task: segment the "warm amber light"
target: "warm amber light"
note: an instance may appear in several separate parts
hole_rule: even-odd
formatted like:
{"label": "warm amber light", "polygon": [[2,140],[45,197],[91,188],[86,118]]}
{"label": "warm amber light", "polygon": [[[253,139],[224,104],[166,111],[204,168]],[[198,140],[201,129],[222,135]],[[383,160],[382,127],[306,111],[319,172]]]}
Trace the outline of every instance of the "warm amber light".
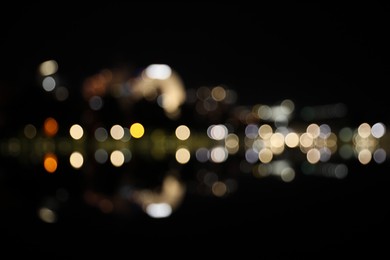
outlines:
{"label": "warm amber light", "polygon": [[141,138],[144,134],[144,128],[142,124],[138,123],[135,123],[131,125],[130,129],[130,133],[132,137],[137,138]]}
{"label": "warm amber light", "polygon": [[58,124],[56,120],[54,118],[50,117],[44,121],[44,131],[46,135],[51,137],[55,135],[58,131]]}
{"label": "warm amber light", "polygon": [[56,171],[57,167],[57,158],[55,154],[49,153],[45,155],[44,160],[44,167],[46,171],[50,173],[54,173]]}

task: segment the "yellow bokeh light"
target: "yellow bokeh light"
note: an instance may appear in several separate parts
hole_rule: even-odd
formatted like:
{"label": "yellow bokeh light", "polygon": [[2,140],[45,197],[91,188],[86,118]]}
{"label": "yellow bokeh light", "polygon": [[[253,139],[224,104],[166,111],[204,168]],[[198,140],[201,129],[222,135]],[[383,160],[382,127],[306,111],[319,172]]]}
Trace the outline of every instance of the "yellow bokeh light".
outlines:
{"label": "yellow bokeh light", "polygon": [[318,163],[320,159],[321,155],[320,151],[318,149],[314,148],[312,149],[310,149],[307,153],[307,159],[309,163],[314,164]]}
{"label": "yellow bokeh light", "polygon": [[371,126],[367,123],[362,123],[358,128],[358,132],[359,136],[363,137],[361,138],[366,138],[370,136],[371,132]]}
{"label": "yellow bokeh light", "polygon": [[284,138],[283,134],[279,133],[274,133],[276,134],[272,134],[271,139],[270,137],[271,146],[276,148],[280,148],[284,146]]}
{"label": "yellow bokeh light", "polygon": [[272,127],[270,126],[271,125],[265,124],[261,126],[258,131],[259,135],[261,138],[266,140],[271,138],[271,137],[273,133]]}
{"label": "yellow bokeh light", "polygon": [[227,187],[225,183],[218,181],[214,183],[213,183],[212,187],[212,191],[215,196],[220,197],[224,196],[225,195],[227,191]]}
{"label": "yellow bokeh light", "polygon": [[305,148],[311,147],[313,145],[314,141],[312,137],[312,136],[307,133],[303,133],[300,137],[300,145]]}
{"label": "yellow bokeh light", "polygon": [[176,152],[175,157],[178,163],[179,162],[181,164],[185,164],[189,162],[191,155],[190,156],[190,151],[186,148],[179,148]]}
{"label": "yellow bokeh light", "polygon": [[177,127],[175,132],[176,136],[178,139],[183,141],[188,139],[190,135],[190,130],[187,126],[183,125],[181,125]]}
{"label": "yellow bokeh light", "polygon": [[46,171],[50,173],[54,173],[56,171],[57,167],[57,159],[56,155],[52,153],[49,153],[45,155],[44,160],[44,167]]}
{"label": "yellow bokeh light", "polygon": [[137,138],[141,138],[144,134],[145,131],[143,125],[139,123],[135,123],[131,125],[130,129],[130,133],[132,137]]}
{"label": "yellow bokeh light", "polygon": [[311,124],[307,127],[306,131],[313,139],[317,138],[320,134],[320,127],[316,124]]}
{"label": "yellow bokeh light", "polygon": [[84,159],[83,155],[79,152],[73,152],[70,156],[69,160],[72,167],[77,169],[82,167],[83,163],[84,163]]}
{"label": "yellow bokeh light", "polygon": [[371,154],[370,150],[366,149],[362,149],[359,153],[358,155],[358,159],[360,163],[365,165],[366,164],[367,164],[371,161],[372,157],[372,152]]}
{"label": "yellow bokeh light", "polygon": [[285,142],[286,146],[290,147],[288,148],[293,148],[298,146],[299,144],[299,137],[297,133],[291,132],[292,133],[288,133],[285,138]]}
{"label": "yellow bokeh light", "polygon": [[39,72],[41,75],[42,76],[48,76],[53,74],[57,72],[58,68],[58,65],[56,61],[54,60],[48,60],[40,64],[39,68]]}
{"label": "yellow bokeh light", "polygon": [[84,133],[83,129],[80,125],[76,124],[75,124],[73,125],[72,125],[69,131],[70,134],[73,139],[77,140],[81,139]]}
{"label": "yellow bokeh light", "polygon": [[221,101],[225,99],[226,97],[226,92],[224,88],[220,86],[219,86],[212,88],[211,94],[212,98],[216,101]]}
{"label": "yellow bokeh light", "polygon": [[266,148],[264,148],[260,150],[259,155],[259,160],[263,163],[267,163],[271,162],[271,161],[273,158],[273,153],[270,149]]}
{"label": "yellow bokeh light", "polygon": [[110,158],[111,163],[116,167],[119,167],[123,165],[125,161],[125,157],[122,151],[116,150],[111,153]]}

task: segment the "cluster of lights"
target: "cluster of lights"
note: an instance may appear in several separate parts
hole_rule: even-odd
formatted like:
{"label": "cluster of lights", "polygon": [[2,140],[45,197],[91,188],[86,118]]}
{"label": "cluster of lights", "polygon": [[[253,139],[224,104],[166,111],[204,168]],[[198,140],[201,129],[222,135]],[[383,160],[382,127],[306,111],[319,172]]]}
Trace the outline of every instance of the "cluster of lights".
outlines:
{"label": "cluster of lights", "polygon": [[[344,178],[348,175],[348,167],[340,161],[356,158],[363,166],[373,161],[378,164],[385,163],[387,155],[385,143],[386,127],[384,123],[378,122],[371,125],[365,121],[355,128],[343,127],[335,130],[328,124],[312,124],[293,126],[292,118],[296,107],[292,100],[286,99],[276,106],[257,104],[252,107],[239,107],[235,105],[237,96],[234,91],[224,86],[204,87],[186,91],[179,77],[168,65],[154,64],[145,68],[139,76],[127,78],[124,70],[104,70],[86,79],[82,86],[82,94],[90,110],[96,113],[104,109],[105,96],[109,95],[128,108],[139,100],[144,99],[155,102],[163,109],[167,117],[174,122],[182,115],[181,107],[186,103],[192,105],[197,116],[210,119],[214,122],[205,127],[177,124],[173,130],[167,130],[160,126],[149,126],[141,122],[130,122],[125,126],[119,123],[106,127],[99,125],[91,126],[82,120],[69,126],[66,137],[60,133],[61,124],[56,118],[49,116],[39,126],[29,123],[25,125],[22,136],[1,140],[1,155],[17,157],[26,156],[34,163],[42,164],[44,170],[49,174],[54,174],[62,168],[60,158],[66,156],[70,165],[75,169],[83,169],[86,162],[101,165],[109,162],[113,167],[118,168],[131,164],[134,155],[144,155],[152,158],[156,161],[173,160],[177,163],[165,177],[158,192],[148,189],[125,192],[127,183],[118,188],[123,199],[138,203],[149,216],[157,218],[169,216],[180,203],[186,190],[185,184],[180,181],[180,174],[170,174],[179,171],[180,167],[195,161],[200,165],[196,177],[198,191],[220,197],[236,191],[237,181],[231,176],[225,176],[213,170],[208,170],[209,165],[220,165],[232,158],[239,158],[240,171],[251,173],[258,178],[276,176],[285,182],[293,181],[297,173],[292,165],[298,161],[302,163],[302,172],[306,174],[320,174],[327,177]],[[57,101],[65,101],[69,94],[67,88],[59,86],[57,74],[58,64],[53,59],[42,63],[39,67],[39,78],[44,92],[53,92]],[[311,120],[316,117],[322,119],[327,116],[340,117],[345,116],[345,106],[341,104],[306,108],[301,111],[302,118]],[[85,194],[85,202],[98,207],[105,213],[113,212],[117,207],[114,198],[89,190]],[[38,215],[47,222],[55,222],[55,213],[47,208],[41,208]],[[332,157],[337,157],[339,162],[332,162]]]}

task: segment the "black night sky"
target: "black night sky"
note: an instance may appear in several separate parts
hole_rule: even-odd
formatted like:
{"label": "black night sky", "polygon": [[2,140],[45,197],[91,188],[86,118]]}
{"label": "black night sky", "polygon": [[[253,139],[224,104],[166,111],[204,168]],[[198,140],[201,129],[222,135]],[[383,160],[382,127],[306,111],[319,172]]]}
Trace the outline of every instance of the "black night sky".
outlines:
{"label": "black night sky", "polygon": [[[22,4],[1,11],[0,26],[0,142],[18,134],[27,122],[41,122],[50,113],[66,125],[80,118],[81,110],[85,107],[80,94],[83,80],[105,68],[124,67],[134,71],[155,63],[167,64],[179,74],[188,89],[222,84],[236,91],[238,105],[274,104],[284,99],[294,100],[297,110],[303,107],[342,103],[349,109],[342,123],[354,127],[363,122],[374,123],[380,121],[387,125],[389,121],[387,87],[389,83],[389,7],[378,3],[342,5],[316,5],[297,3],[266,5],[261,4],[175,3],[96,3],[85,6],[70,4]],[[355,159],[348,162],[349,174],[344,180],[302,175],[297,168],[297,178],[289,184],[270,178],[259,179],[237,172],[232,174],[238,179],[239,187],[235,193],[225,198],[188,194],[179,208],[168,219],[151,219],[136,208],[133,215],[105,214],[85,204],[82,199],[85,180],[69,169],[70,173],[48,177],[40,165],[30,166],[6,157],[0,158],[0,232],[3,238],[0,250],[17,255],[22,252],[56,258],[73,259],[80,252],[87,255],[141,253],[140,246],[146,245],[150,251],[170,241],[160,255],[182,255],[176,250],[183,241],[186,254],[205,256],[207,251],[223,256],[238,252],[244,258],[251,254],[258,258],[269,254],[272,259],[298,259],[302,257],[335,256],[339,253],[375,253],[384,249],[389,241],[387,234],[390,230],[388,205],[389,191],[388,163],[362,165]],[[60,75],[69,88],[69,100],[58,105],[38,86],[36,77],[38,64],[51,59],[58,61]],[[43,223],[37,216],[36,212],[41,203],[57,191],[58,187],[67,187],[70,199],[60,208],[58,221],[53,224]],[[154,171],[168,166],[156,164],[145,167],[145,171]],[[226,165],[219,168],[223,171],[233,171],[239,167]],[[148,117],[151,111],[143,110],[143,115]],[[184,170],[191,172],[191,164]]]}

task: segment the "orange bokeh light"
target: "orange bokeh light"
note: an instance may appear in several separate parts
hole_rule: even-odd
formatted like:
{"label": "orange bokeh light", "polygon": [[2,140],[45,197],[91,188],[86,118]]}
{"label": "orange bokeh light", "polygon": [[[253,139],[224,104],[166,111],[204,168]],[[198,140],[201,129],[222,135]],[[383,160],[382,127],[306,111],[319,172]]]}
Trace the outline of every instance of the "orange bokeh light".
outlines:
{"label": "orange bokeh light", "polygon": [[47,136],[51,137],[55,135],[58,131],[58,124],[56,120],[54,118],[50,117],[44,121],[44,132]]}

